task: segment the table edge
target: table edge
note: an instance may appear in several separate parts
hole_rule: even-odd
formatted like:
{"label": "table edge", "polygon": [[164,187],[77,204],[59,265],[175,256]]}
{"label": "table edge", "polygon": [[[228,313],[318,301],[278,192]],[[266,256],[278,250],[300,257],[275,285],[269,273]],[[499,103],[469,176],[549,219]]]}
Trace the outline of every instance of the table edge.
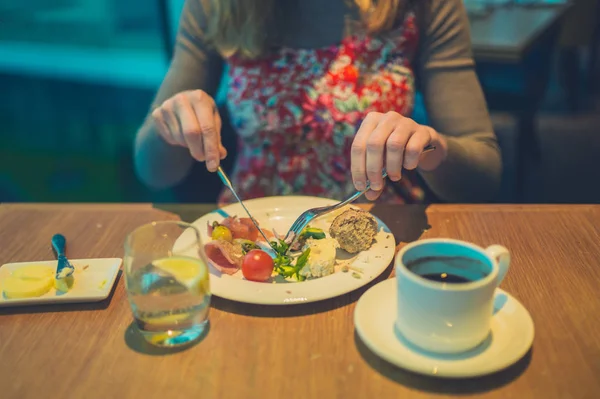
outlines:
{"label": "table edge", "polygon": [[[0,210],[6,211],[17,210],[31,210],[48,211],[65,210],[77,212],[97,210],[118,212],[121,211],[164,211],[164,208],[168,208],[193,209],[201,207],[211,208],[217,208],[216,204],[208,203],[187,204],[167,203],[153,204],[155,203],[0,203]],[[459,204],[401,205],[371,204],[358,204],[361,208],[370,209],[381,206],[426,206],[429,211],[453,212],[468,211],[537,211],[552,212],[600,210],[600,204],[585,203],[583,204],[464,204]]]}
{"label": "table edge", "polygon": [[[544,24],[539,26],[528,39],[517,45],[511,46],[497,45],[499,46],[489,45],[478,45],[472,42],[472,46],[473,57],[476,62],[491,62],[514,63],[520,62],[531,49],[536,41],[563,19],[572,6],[571,3],[557,5],[545,6],[546,9],[551,8],[555,11],[555,15]],[[469,21],[470,26],[473,23]]]}

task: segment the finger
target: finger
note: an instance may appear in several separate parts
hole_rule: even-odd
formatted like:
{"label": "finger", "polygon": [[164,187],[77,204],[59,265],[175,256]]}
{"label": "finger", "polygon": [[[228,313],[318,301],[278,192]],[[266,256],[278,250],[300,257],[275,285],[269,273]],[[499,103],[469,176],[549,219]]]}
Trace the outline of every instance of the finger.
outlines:
{"label": "finger", "polygon": [[219,154],[220,160],[222,160],[226,158],[228,154],[227,150],[221,143],[219,146]]}
{"label": "finger", "polygon": [[370,201],[374,201],[378,199],[382,193],[382,191],[376,191],[370,190],[365,193],[365,197]]}
{"label": "finger", "polygon": [[404,158],[403,165],[405,169],[409,170],[413,170],[418,166],[423,149],[431,142],[431,135],[428,127],[423,126],[419,126],[415,132],[415,133],[411,135],[406,145],[404,152]]}
{"label": "finger", "polygon": [[394,130],[387,140],[386,145],[386,168],[389,178],[393,181],[399,181],[402,176],[402,169],[405,147],[414,130],[414,125],[417,125],[409,119],[405,119],[396,125]]}
{"label": "finger", "polygon": [[206,165],[208,170],[212,172],[216,171],[220,163],[220,159],[219,146],[220,142],[219,135],[217,128],[217,121],[215,120],[214,103],[205,97],[198,102],[194,102],[194,108],[202,133],[201,137],[204,145],[204,152],[206,159]]}
{"label": "finger", "polygon": [[215,108],[214,116],[218,134],[219,150],[219,156],[220,160],[222,160],[227,156],[227,152],[226,148],[222,145],[222,120],[219,113],[217,109]]}
{"label": "finger", "polygon": [[214,108],[213,110],[213,114],[215,122],[215,127],[216,125],[217,132],[219,139],[221,139],[221,135],[222,121],[219,113],[217,108]]}
{"label": "finger", "polygon": [[170,130],[163,116],[163,110],[159,107],[154,110],[151,115],[154,123],[157,129],[157,131],[161,138],[166,142],[171,145],[177,145],[176,141],[172,137]]}
{"label": "finger", "polygon": [[366,171],[366,147],[368,138],[377,125],[379,120],[384,114],[372,112],[366,116],[353,140],[351,151],[351,170],[353,182],[357,190],[365,190],[367,178]]}
{"label": "finger", "polygon": [[367,177],[370,183],[371,189],[375,191],[380,191],[383,187],[383,180],[382,173],[384,166],[384,157],[386,149],[386,142],[388,138],[393,132],[400,117],[397,113],[389,113],[383,118],[382,118],[367,140],[366,151],[366,167]]}
{"label": "finger", "polygon": [[181,135],[191,154],[194,158],[200,161],[205,160],[204,152],[204,148],[201,140],[197,139],[202,136],[201,129],[194,110],[189,99],[185,98],[177,102],[176,109],[177,107],[177,114],[179,123],[181,127]]}
{"label": "finger", "polygon": [[182,128],[181,137],[193,158],[200,162],[205,161],[205,153],[201,128],[193,104],[187,96],[178,102],[178,106],[179,120],[180,118]]}
{"label": "finger", "polygon": [[168,127],[170,136],[173,141],[176,145],[183,146],[187,146],[182,133],[181,126],[176,115],[175,108],[174,104],[171,102],[167,102],[161,107],[163,119]]}
{"label": "finger", "polygon": [[[366,198],[370,201],[374,201],[378,199],[381,195],[383,192],[383,187],[382,190],[370,190],[365,193]],[[385,188],[385,181],[383,184]]]}
{"label": "finger", "polygon": [[181,127],[180,137],[184,144],[189,150],[192,157],[198,161],[204,161],[205,159],[204,146],[202,140],[202,132],[194,110],[193,106],[189,100],[187,98],[180,100],[177,104],[178,122]]}
{"label": "finger", "polygon": [[206,160],[204,144],[201,131],[196,133],[191,133],[184,136],[186,144],[189,150],[192,157],[198,161],[203,162]]}

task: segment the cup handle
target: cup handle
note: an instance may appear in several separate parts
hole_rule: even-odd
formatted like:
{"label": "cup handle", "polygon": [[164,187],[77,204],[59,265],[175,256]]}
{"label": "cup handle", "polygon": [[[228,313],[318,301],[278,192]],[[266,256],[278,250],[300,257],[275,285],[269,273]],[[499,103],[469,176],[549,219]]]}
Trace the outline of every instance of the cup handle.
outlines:
{"label": "cup handle", "polygon": [[509,250],[505,247],[500,245],[491,245],[485,249],[489,256],[496,260],[498,264],[499,270],[497,282],[497,285],[500,285],[507,273],[509,269],[510,263],[511,258]]}

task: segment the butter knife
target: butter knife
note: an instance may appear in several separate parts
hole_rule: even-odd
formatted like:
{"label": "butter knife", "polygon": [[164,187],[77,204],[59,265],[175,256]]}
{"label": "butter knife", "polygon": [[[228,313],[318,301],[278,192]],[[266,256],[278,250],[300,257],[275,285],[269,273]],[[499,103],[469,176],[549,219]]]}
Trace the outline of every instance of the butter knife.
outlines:
{"label": "butter knife", "polygon": [[52,238],[51,242],[56,254],[58,262],[56,272],[55,279],[58,280],[68,277],[72,275],[74,271],[74,267],[70,264],[65,254],[66,240],[64,236],[60,234],[55,234]]}
{"label": "butter knife", "polygon": [[230,189],[232,193],[244,210],[266,242],[274,249],[275,249],[274,245],[270,241],[260,227],[258,223],[251,214],[242,201],[235,190],[229,178],[220,165],[217,170],[217,174],[225,186]]}

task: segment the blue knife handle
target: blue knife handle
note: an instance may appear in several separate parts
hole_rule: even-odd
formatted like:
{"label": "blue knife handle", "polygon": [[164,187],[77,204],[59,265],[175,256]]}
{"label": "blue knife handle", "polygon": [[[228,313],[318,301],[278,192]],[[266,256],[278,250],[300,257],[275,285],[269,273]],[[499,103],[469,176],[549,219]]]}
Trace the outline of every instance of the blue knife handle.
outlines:
{"label": "blue knife handle", "polygon": [[56,251],[57,257],[64,256],[65,256],[65,252],[66,240],[64,236],[60,234],[55,234],[52,238],[51,242],[54,249]]}

